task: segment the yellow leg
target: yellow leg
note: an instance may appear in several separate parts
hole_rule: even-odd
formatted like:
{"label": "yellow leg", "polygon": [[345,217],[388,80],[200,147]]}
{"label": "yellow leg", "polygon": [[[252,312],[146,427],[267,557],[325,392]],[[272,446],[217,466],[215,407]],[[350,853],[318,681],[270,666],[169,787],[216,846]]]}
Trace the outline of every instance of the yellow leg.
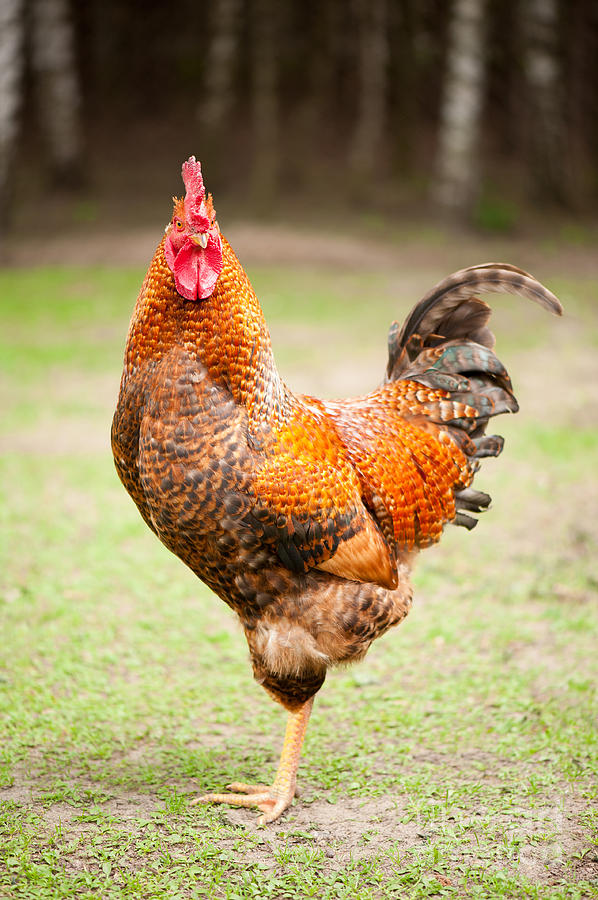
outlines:
{"label": "yellow leg", "polygon": [[234,793],[224,794],[207,794],[192,801],[192,805],[199,803],[225,803],[236,806],[259,808],[263,813],[257,823],[261,825],[273,822],[289,807],[295,795],[297,769],[309,718],[313,704],[313,697],[297,711],[289,714],[281,756],[275,780],[271,786],[258,784],[252,785],[236,782],[229,784],[226,789]]}

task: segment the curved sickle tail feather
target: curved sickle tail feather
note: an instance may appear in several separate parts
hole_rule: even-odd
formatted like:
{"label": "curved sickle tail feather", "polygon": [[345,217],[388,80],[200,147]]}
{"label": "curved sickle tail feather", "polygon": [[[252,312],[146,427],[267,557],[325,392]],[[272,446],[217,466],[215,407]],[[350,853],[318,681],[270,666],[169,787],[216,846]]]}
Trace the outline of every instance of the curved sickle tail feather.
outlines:
{"label": "curved sickle tail feather", "polygon": [[[482,292],[498,292],[514,294],[533,300],[555,315],[562,315],[563,309],[557,298],[539,282],[523,270],[509,264],[490,263],[463,269],[442,280],[415,305],[402,327],[395,321],[391,326],[388,339],[389,358],[384,381],[413,380],[431,389],[448,392],[448,398],[434,403],[427,396],[420,414],[439,431],[445,431],[470,459],[472,472],[476,470],[481,458],[500,455],[504,440],[498,435],[485,435],[489,418],[507,412],[516,412],[518,408],[508,373],[493,351],[495,339],[488,325],[492,308],[476,295]],[[454,522],[470,529],[478,522],[467,512],[480,512],[489,506],[490,496],[466,487],[455,493],[456,514]]]}
{"label": "curved sickle tail feather", "polygon": [[494,336],[487,326],[491,311],[489,306],[475,295],[485,292],[514,294],[533,300],[555,315],[562,315],[563,309],[557,297],[525,271],[509,264],[497,263],[488,263],[459,270],[442,280],[417,303],[407,318],[402,328],[395,322],[391,327],[388,340],[389,358],[386,376],[386,381],[394,381],[401,377],[402,370],[413,357],[409,352],[409,348],[413,349],[413,338],[420,337],[421,347],[434,345],[431,340],[444,341],[455,339],[470,340],[492,349],[495,343]]}

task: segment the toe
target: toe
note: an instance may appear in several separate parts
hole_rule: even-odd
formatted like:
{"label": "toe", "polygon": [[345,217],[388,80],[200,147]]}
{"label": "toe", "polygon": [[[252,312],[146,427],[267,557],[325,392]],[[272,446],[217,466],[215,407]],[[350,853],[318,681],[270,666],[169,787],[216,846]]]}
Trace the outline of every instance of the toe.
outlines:
{"label": "toe", "polygon": [[211,803],[226,804],[237,807],[252,808],[258,808],[262,813],[258,820],[258,825],[265,825],[274,821],[291,805],[294,794],[294,785],[281,794],[275,786],[259,785],[251,785],[239,782],[234,782],[227,786],[233,792],[229,793],[209,793],[196,798],[190,801],[191,805],[196,805],[200,803]]}
{"label": "toe", "polygon": [[238,793],[222,794],[206,794],[190,802],[192,806],[200,803],[219,803],[242,807],[251,807],[258,806],[263,803],[267,803],[271,798],[270,792],[266,792],[247,794]]}
{"label": "toe", "polygon": [[227,790],[240,793],[251,794],[255,794],[268,792],[270,789],[270,785],[260,784],[251,784],[238,782],[234,782],[227,785]]}
{"label": "toe", "polygon": [[264,825],[269,824],[277,820],[280,816],[291,804],[291,800],[289,800],[282,798],[267,804],[260,804],[259,807],[263,813],[258,819],[258,825]]}

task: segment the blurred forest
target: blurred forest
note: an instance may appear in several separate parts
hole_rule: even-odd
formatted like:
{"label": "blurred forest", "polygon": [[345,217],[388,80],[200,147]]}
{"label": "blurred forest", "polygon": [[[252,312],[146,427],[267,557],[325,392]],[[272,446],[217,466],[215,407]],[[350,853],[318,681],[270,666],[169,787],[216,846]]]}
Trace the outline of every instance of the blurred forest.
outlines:
{"label": "blurred forest", "polygon": [[38,222],[42,198],[69,195],[85,199],[76,206],[80,220],[100,216],[96,198],[111,192],[120,200],[123,221],[140,221],[148,205],[179,189],[180,161],[194,152],[202,161],[210,188],[226,201],[267,215],[283,197],[319,211],[331,204],[390,213],[418,209],[441,211],[450,218],[496,229],[510,229],[522,211],[551,208],[591,218],[598,206],[598,0],[275,0],[180,0],[172,5],[154,0],[0,0],[0,222],[18,227],[23,208]]}

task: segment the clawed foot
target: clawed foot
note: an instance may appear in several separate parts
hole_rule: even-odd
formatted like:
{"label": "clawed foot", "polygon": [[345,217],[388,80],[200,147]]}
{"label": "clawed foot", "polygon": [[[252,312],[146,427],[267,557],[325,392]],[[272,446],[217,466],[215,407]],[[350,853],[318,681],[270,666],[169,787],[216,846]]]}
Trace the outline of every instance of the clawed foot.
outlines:
{"label": "clawed foot", "polygon": [[313,701],[312,697],[295,711],[289,714],[281,758],[275,779],[271,786],[261,784],[253,785],[236,782],[230,784],[226,787],[232,793],[224,794],[206,794],[192,801],[192,805],[199,803],[223,803],[241,807],[256,807],[264,813],[258,819],[259,826],[274,822],[291,804],[296,792],[296,774],[301,749]]}
{"label": "clawed foot", "polygon": [[231,793],[224,794],[207,794],[191,801],[191,806],[200,803],[224,803],[235,806],[251,808],[256,807],[262,811],[263,815],[258,818],[258,825],[268,824],[276,820],[291,804],[296,792],[293,788],[283,792],[277,791],[274,786],[260,784],[254,785],[244,783],[234,782],[226,786]]}

